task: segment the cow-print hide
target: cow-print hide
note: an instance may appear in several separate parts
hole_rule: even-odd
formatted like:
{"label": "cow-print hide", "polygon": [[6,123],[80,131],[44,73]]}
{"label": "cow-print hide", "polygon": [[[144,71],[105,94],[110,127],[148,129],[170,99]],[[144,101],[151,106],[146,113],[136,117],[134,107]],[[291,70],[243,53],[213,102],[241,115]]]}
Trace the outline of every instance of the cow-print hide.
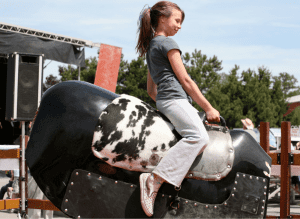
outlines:
{"label": "cow-print hide", "polygon": [[164,115],[146,103],[135,97],[124,94],[113,100],[100,115],[93,137],[92,150],[95,156],[114,166],[133,171],[147,172],[151,172],[162,158],[172,146],[174,146],[181,137],[176,131],[173,126]]}

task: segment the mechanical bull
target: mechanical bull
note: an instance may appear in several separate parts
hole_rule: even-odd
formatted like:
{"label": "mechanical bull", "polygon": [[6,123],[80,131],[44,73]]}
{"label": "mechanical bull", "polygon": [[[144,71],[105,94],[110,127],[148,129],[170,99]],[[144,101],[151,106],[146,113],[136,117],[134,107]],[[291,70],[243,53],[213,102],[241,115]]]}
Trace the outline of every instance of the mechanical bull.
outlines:
{"label": "mechanical bull", "polygon": [[[181,137],[165,116],[147,104],[134,97],[127,95],[119,95],[85,82],[69,81],[58,84],[47,90],[43,96],[31,133],[26,152],[26,159],[32,175],[43,192],[52,203],[68,216],[76,218],[125,218],[129,217],[142,218],[147,218],[141,207],[140,200],[139,175],[143,172],[151,172],[160,160],[167,152]],[[196,159],[183,182],[180,190],[166,183],[160,189],[155,202],[153,217],[162,218],[263,218],[266,214],[270,173],[271,159],[264,151],[251,135],[243,131],[229,131],[224,123],[218,126],[206,125],[210,139],[209,143]]]}

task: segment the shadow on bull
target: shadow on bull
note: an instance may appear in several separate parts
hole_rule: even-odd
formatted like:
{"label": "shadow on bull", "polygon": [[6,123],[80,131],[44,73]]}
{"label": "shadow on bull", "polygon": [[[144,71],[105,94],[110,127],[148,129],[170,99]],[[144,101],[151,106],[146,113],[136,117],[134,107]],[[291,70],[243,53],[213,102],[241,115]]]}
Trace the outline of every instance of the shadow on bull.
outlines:
{"label": "shadow on bull", "polygon": [[[147,218],[141,207],[140,200],[139,175],[143,172],[151,172],[168,150],[181,138],[176,132],[174,128],[164,116],[147,104],[133,97],[126,95],[118,95],[86,82],[68,81],[56,85],[45,92],[40,105],[39,111],[36,117],[26,151],[26,159],[32,175],[43,192],[54,205],[70,217],[79,218]],[[220,126],[206,125],[211,140],[202,153],[197,158],[183,181],[181,189],[177,191],[174,187],[166,183],[160,189],[155,202],[153,218],[243,218],[247,217],[262,218],[266,216],[271,159],[264,151],[251,135],[243,131],[228,130],[224,122]]]}

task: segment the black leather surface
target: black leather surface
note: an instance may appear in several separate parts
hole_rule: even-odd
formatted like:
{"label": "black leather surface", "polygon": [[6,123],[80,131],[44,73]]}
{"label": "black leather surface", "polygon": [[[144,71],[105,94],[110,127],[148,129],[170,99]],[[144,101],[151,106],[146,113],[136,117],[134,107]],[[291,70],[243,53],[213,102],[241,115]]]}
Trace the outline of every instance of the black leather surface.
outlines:
{"label": "black leather surface", "polygon": [[111,92],[89,83],[76,81],[68,81],[57,84],[46,91],[42,98],[38,115],[37,115],[26,151],[26,159],[32,175],[43,192],[57,207],[60,207],[70,175],[74,169],[82,167],[82,166],[92,152],[91,145],[93,134],[99,115],[112,100],[119,96]]}
{"label": "black leather surface", "polygon": [[[68,216],[75,218],[111,218],[148,218],[144,213],[141,207],[140,198],[140,190],[139,186],[110,179],[106,177],[83,170],[73,170],[61,208]],[[169,207],[175,196],[170,196],[166,194],[158,193],[155,203],[153,218],[263,218],[266,207],[266,194],[268,181],[264,178],[240,173],[236,174],[234,188],[227,200],[220,204],[206,204],[179,197],[179,203],[175,205],[176,208]]]}

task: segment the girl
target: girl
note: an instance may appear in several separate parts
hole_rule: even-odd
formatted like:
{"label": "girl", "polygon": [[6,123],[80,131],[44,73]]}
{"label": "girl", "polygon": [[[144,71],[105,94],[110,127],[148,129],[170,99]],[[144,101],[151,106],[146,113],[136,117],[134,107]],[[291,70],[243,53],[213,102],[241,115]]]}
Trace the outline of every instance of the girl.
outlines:
{"label": "girl", "polygon": [[174,3],[166,1],[160,1],[153,6],[142,11],[139,19],[140,23],[138,31],[139,37],[136,48],[141,58],[145,55],[148,67],[147,86],[148,95],[156,102],[156,106],[159,111],[166,115],[175,127],[177,131],[183,138],[170,149],[167,154],[159,163],[152,173],[144,173],[140,175],[141,205],[147,216],[152,216],[154,203],[158,191],[162,183],[166,182],[179,187],[192,164],[204,145],[208,143],[209,137],[196,109],[191,105],[192,99],[206,112],[207,121],[220,121],[219,114],[204,97],[194,81],[188,75],[181,59],[181,51],[175,41],[168,36],[175,36],[180,28],[185,16],[184,12]]}

